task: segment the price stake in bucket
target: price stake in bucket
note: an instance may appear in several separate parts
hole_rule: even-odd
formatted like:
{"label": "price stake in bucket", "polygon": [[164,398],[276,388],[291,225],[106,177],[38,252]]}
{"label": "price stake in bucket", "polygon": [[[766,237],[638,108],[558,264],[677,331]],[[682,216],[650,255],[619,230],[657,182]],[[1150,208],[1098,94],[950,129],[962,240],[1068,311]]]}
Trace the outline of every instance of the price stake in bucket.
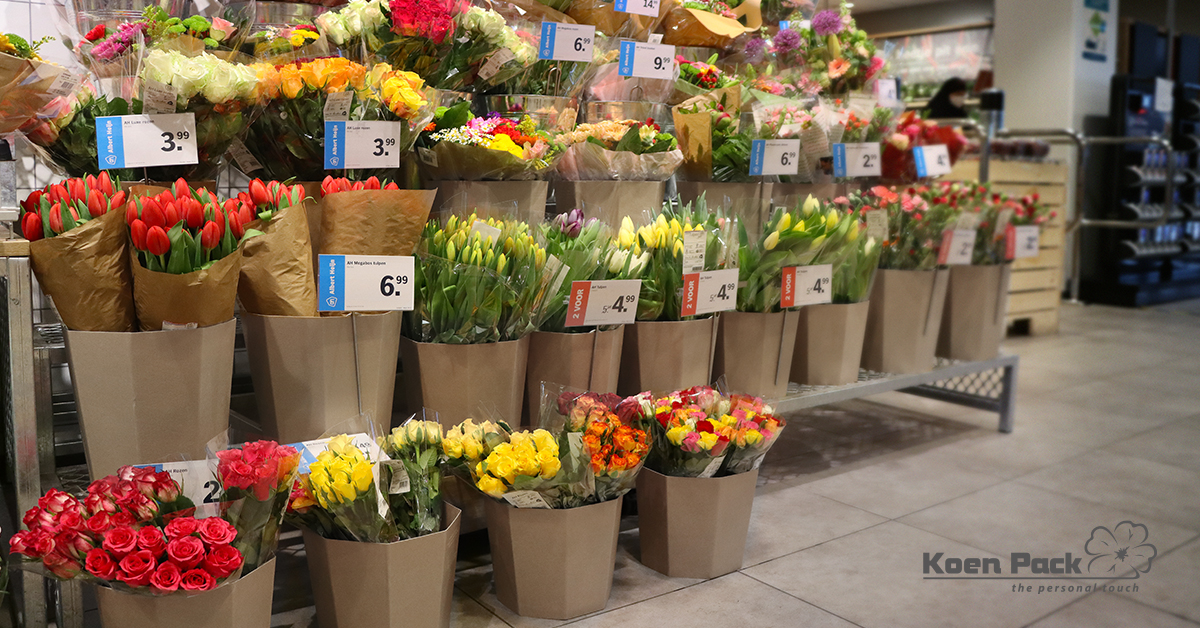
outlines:
{"label": "price stake in bucket", "polygon": [[753,176],[772,175],[794,175],[799,173],[799,155],[800,143],[799,139],[784,139],[782,140],[753,140],[752,144],[749,174]]}
{"label": "price stake in bucket", "polygon": [[880,143],[839,143],[832,146],[834,177],[862,177],[881,176]]}
{"label": "price stake in bucket", "polygon": [[733,269],[684,274],[683,288],[681,315],[688,316],[732,310],[736,308],[738,283],[738,269]]}
{"label": "price stake in bucket", "polygon": [[654,17],[658,16],[660,4],[660,0],[616,0],[615,5],[615,11]]}
{"label": "price stake in bucket", "polygon": [[399,168],[401,152],[397,149],[401,122],[377,121],[358,121],[354,122],[325,120],[325,170],[375,168]]}
{"label": "price stake in bucket", "polygon": [[320,311],[372,311],[413,310],[415,258],[409,256],[328,255],[319,255],[318,295]]}
{"label": "price stake in bucket", "polygon": [[626,77],[638,77],[670,80],[674,78],[675,68],[675,47],[670,45],[644,43],[625,40],[620,42],[619,53],[618,75]]}
{"label": "price stake in bucket", "polygon": [[173,480],[179,483],[183,496],[189,498],[197,507],[208,504],[219,504],[221,500],[222,488],[221,484],[214,479],[214,469],[210,468],[208,460],[191,460],[170,462],[155,464],[146,464],[134,465],[135,468],[152,468],[157,472],[167,472]]}
{"label": "price stake in bucket", "polygon": [[938,263],[942,265],[971,265],[976,241],[976,230],[955,228],[944,231],[939,253]]}
{"label": "price stake in bucket", "polygon": [[538,57],[541,60],[570,61],[588,62],[592,61],[593,49],[595,34],[595,27],[588,25],[572,24],[549,22],[542,22],[541,39]]}
{"label": "price stake in bucket", "polygon": [[782,285],[781,308],[789,308],[807,305],[832,303],[832,264],[784,268],[782,272]]}
{"label": "price stake in bucket", "polygon": [[96,117],[97,156],[99,169],[129,168],[197,164],[198,158],[194,114],[190,113],[118,116]]}
{"label": "price stake in bucket", "polygon": [[913,147],[913,152],[918,178],[931,177],[943,175],[950,173],[952,168],[949,155],[946,146],[942,144],[936,144],[920,147]]}
{"label": "price stake in bucket", "polygon": [[1040,251],[1040,227],[1036,225],[1015,226],[1010,224],[1006,230],[1006,259],[1010,259],[1036,257]]}
{"label": "price stake in bucket", "polygon": [[566,322],[566,327],[618,324],[630,324],[635,321],[640,292],[641,280],[611,280],[607,281],[574,281],[570,292]]}

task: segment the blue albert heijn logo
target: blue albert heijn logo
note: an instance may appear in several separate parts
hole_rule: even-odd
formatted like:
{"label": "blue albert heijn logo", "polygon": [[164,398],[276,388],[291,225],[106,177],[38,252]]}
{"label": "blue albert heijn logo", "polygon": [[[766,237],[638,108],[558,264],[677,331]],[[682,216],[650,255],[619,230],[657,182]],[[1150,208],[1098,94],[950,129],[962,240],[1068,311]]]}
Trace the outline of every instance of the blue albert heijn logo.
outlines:
{"label": "blue albert heijn logo", "polygon": [[922,147],[913,147],[914,160],[918,177],[923,178],[928,176],[925,155]]}
{"label": "blue albert heijn logo", "polygon": [[779,22],[779,29],[782,30],[789,30],[790,28],[790,22],[786,20]]}
{"label": "blue albert heijn logo", "polygon": [[96,118],[96,127],[98,166],[101,170],[125,167],[125,153],[123,143],[123,122],[121,116],[103,116]]}
{"label": "blue albert heijn logo", "polygon": [[344,293],[345,289],[345,255],[329,255],[321,254],[319,258],[320,271],[319,286],[319,311],[344,311],[345,307]]}
{"label": "blue albert heijn logo", "polygon": [[628,0],[616,0],[615,5],[615,11],[620,12],[628,12]]}
{"label": "blue albert heijn logo", "polygon": [[634,41],[621,41],[619,49],[619,59],[618,76],[632,77],[634,60],[636,49]]}
{"label": "blue albert heijn logo", "polygon": [[327,121],[325,123],[325,169],[343,169],[345,154],[346,121]]}
{"label": "blue albert heijn logo", "polygon": [[554,48],[557,24],[552,22],[542,22],[541,41],[538,58],[542,60],[552,60],[554,56]]}
{"label": "blue albert heijn logo", "polygon": [[766,140],[753,140],[750,159],[749,174],[753,176],[762,176],[764,161]]}
{"label": "blue albert heijn logo", "polygon": [[838,143],[832,145],[833,165],[833,173],[835,177],[847,177],[846,158],[846,149],[845,144]]}

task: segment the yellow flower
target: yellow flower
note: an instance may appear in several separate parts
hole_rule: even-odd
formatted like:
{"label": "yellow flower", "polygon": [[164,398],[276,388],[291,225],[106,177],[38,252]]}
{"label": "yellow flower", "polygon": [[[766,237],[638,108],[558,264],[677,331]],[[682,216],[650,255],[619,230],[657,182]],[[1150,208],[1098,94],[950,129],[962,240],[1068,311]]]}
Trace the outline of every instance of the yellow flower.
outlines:
{"label": "yellow flower", "polygon": [[482,453],[482,444],[473,436],[469,436],[462,439],[462,445],[463,451],[467,459],[471,460],[475,460],[479,459]]}
{"label": "yellow flower", "polygon": [[477,481],[477,487],[482,491],[494,497],[500,497],[508,490],[505,484],[491,475],[484,475]]}
{"label": "yellow flower", "polygon": [[546,430],[542,429],[538,429],[534,431],[532,436],[539,452],[546,451],[552,452],[551,455],[558,456],[558,446],[557,442],[552,434]]}
{"label": "yellow flower", "polygon": [[856,219],[852,224],[848,233],[847,238],[850,243],[856,241],[860,231],[859,222]]}
{"label": "yellow flower", "polygon": [[781,218],[778,225],[776,231],[781,232],[786,231],[791,225],[791,214],[786,212],[785,212]]}
{"label": "yellow flower", "polygon": [[374,480],[372,470],[372,464],[363,462],[354,466],[352,474],[352,478],[354,486],[358,493],[366,493],[372,485]]}
{"label": "yellow flower", "polygon": [[810,194],[804,202],[802,209],[806,217],[809,216],[820,207],[820,202]]}
{"label": "yellow flower", "polygon": [[839,220],[837,211],[835,209],[831,209],[828,213],[826,219],[826,229],[831,231],[836,228]]}
{"label": "yellow flower", "polygon": [[464,448],[462,439],[460,437],[455,439],[445,438],[442,443],[443,451],[448,458],[458,459],[464,456]]}
{"label": "yellow flower", "polygon": [[357,495],[355,487],[345,480],[339,479],[332,482],[332,487],[334,492],[341,502],[345,502],[352,501]]}
{"label": "yellow flower", "polygon": [[514,143],[510,136],[502,134],[497,134],[491,139],[486,147],[490,149],[509,153],[518,158],[523,158],[524,154],[524,149]]}
{"label": "yellow flower", "polygon": [[541,468],[541,464],[536,453],[525,454],[519,455],[517,459],[517,474],[525,476],[537,476],[540,472]]}
{"label": "yellow flower", "polygon": [[689,428],[682,426],[677,426],[669,429],[666,435],[669,441],[674,445],[679,446],[690,431]]}
{"label": "yellow flower", "polygon": [[717,434],[705,432],[706,433],[700,433],[700,437],[699,444],[701,448],[707,451],[712,449],[713,446],[718,442],[719,438]]}
{"label": "yellow flower", "polygon": [[551,479],[556,476],[561,467],[561,463],[557,456],[543,457],[539,455],[539,459],[541,471],[540,476],[544,479]]}
{"label": "yellow flower", "polygon": [[757,430],[750,430],[745,433],[745,442],[747,445],[754,446],[762,443],[764,439],[762,433]]}
{"label": "yellow flower", "polygon": [[492,453],[485,462],[488,472],[511,483],[515,480],[517,468],[516,462],[513,457],[506,455],[497,455],[497,451]]}
{"label": "yellow flower", "polygon": [[764,240],[764,245],[765,249],[769,251],[774,249],[777,245],[780,237],[779,231],[774,231]]}

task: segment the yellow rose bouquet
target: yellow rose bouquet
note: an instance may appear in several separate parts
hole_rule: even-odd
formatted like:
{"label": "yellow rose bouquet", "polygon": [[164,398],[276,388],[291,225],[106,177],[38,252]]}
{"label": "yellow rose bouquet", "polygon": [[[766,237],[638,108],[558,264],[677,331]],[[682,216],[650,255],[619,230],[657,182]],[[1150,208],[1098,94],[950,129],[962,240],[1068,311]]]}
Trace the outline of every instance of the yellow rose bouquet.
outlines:
{"label": "yellow rose bouquet", "polygon": [[[376,447],[369,458],[359,446],[365,438],[340,435],[329,440],[326,447],[309,466],[306,485],[315,504],[333,524],[332,538],[375,543],[396,541],[398,537],[391,515],[387,497],[380,489],[378,462],[382,456]],[[289,514],[307,503],[303,501],[298,503],[294,494]],[[297,522],[303,524],[307,521],[302,518]]]}

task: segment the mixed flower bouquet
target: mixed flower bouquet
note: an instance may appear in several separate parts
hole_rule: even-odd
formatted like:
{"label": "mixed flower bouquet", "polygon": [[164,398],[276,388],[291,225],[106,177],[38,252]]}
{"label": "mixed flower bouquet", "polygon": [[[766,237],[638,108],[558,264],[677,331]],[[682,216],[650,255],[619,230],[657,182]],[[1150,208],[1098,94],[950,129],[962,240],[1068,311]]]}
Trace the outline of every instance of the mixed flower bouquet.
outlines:
{"label": "mixed flower bouquet", "polygon": [[812,79],[819,84],[824,92],[837,95],[866,89],[869,82],[878,77],[885,66],[885,60],[877,55],[875,45],[865,31],[858,29],[850,13],[850,5],[843,0],[839,10],[827,10],[816,13],[806,26],[798,30],[785,29],[780,31],[773,40],[776,54],[786,56],[795,50],[803,59],[803,65],[813,72]]}
{"label": "mixed flower bouquet", "polygon": [[887,180],[901,182],[913,182],[918,179],[916,166],[912,151],[912,147],[940,144],[946,145],[951,165],[955,164],[967,146],[967,141],[960,131],[952,127],[939,126],[935,121],[922,119],[916,111],[905,112],[897,121],[895,130],[887,139],[882,148],[881,163],[882,177]]}
{"label": "mixed flower bouquet", "polygon": [[248,572],[266,563],[273,558],[285,509],[297,476],[300,454],[295,448],[264,440],[246,443],[216,452],[216,479],[221,488],[220,514],[236,528],[236,540],[231,537],[230,541],[242,554]]}
{"label": "mixed flower bouquet", "polygon": [[59,95],[50,90],[60,91],[62,86],[56,87],[59,78],[65,73],[65,69],[43,61],[38,54],[39,48],[54,38],[48,37],[30,42],[15,34],[0,32],[0,136],[12,133],[32,119]]}
{"label": "mixed flower bouquet", "polygon": [[[141,100],[130,101],[121,97],[111,98],[98,94],[95,86],[85,81],[73,94],[53,100],[41,111],[22,126],[20,131],[37,149],[50,164],[70,177],[80,177],[99,174],[96,133],[96,117],[141,114]],[[142,172],[131,169],[114,169],[107,172],[126,181],[140,178]]]}
{"label": "mixed flower bouquet", "polygon": [[676,106],[673,111],[676,133],[682,146],[685,161],[680,178],[688,180],[723,182],[749,182],[754,180],[749,174],[750,155],[753,138],[751,132],[739,130],[740,90],[735,86],[692,98]]}
{"label": "mixed flower bouquet", "polygon": [[975,216],[976,241],[972,258],[972,265],[991,265],[1002,264],[1010,260],[1007,253],[1008,227],[1020,225],[1042,225],[1057,215],[1038,202],[1035,194],[1016,199],[992,190],[989,184],[971,181],[954,183],[944,182],[921,188],[916,190],[931,207],[946,206],[951,213],[969,213]]}
{"label": "mixed flower bouquet", "polygon": [[546,249],[538,244],[527,224],[514,220],[480,219],[473,214],[465,219],[452,215],[443,227],[437,220],[429,221],[422,235],[417,254],[414,310],[406,315],[405,335],[415,341],[457,344],[470,344],[516,340],[534,330],[534,315],[553,291],[550,286],[562,272],[561,265],[547,263]]}
{"label": "mixed flower bouquet", "polygon": [[504,118],[494,112],[486,117],[476,117],[470,111],[470,103],[465,101],[450,107],[438,109],[435,118],[418,141],[418,152],[424,169],[432,180],[515,180],[540,178],[550,171],[562,153],[562,147],[545,132],[540,130],[532,117],[526,115],[519,121]]}
{"label": "mixed flower bouquet", "polygon": [[661,181],[670,178],[682,163],[683,157],[675,137],[662,132],[661,127],[649,118],[644,123],[633,120],[612,120],[578,125],[573,131],[557,135],[554,141],[567,147],[557,165],[557,173],[566,180],[642,180]]}
{"label": "mixed flower bouquet", "polygon": [[237,528],[222,517],[194,518],[195,504],[181,494],[181,487],[169,474],[150,467],[122,467],[117,474],[91,482],[84,501],[53,488],[22,519],[27,529],[17,532],[10,541],[10,550],[32,562],[37,562],[57,579],[70,580],[76,578],[125,592],[146,595],[167,595],[178,591],[195,592],[208,591],[254,568],[246,565]]}
{"label": "mixed flower bouquet", "polygon": [[922,197],[926,188],[909,188],[902,192],[882,186],[877,186],[862,194],[849,194],[850,205],[862,211],[887,211],[890,236],[882,244],[878,268],[902,270],[929,270],[936,266],[943,231],[950,227],[958,212],[947,204],[931,205]]}
{"label": "mixed flower bouquet", "polygon": [[715,64],[718,56],[714,54],[706,62],[698,61],[690,61],[682,56],[676,56],[676,62],[679,68],[679,75],[675,87],[676,91],[685,95],[684,99],[737,84],[737,78],[725,72]]}
{"label": "mixed flower bouquet", "polygon": [[506,83],[531,66],[537,59],[537,49],[528,31],[517,32],[507,21],[503,14],[493,9],[490,2],[485,2],[484,6],[472,5],[455,15],[456,33],[446,57],[437,73],[428,79],[429,83],[439,89],[481,93]]}

